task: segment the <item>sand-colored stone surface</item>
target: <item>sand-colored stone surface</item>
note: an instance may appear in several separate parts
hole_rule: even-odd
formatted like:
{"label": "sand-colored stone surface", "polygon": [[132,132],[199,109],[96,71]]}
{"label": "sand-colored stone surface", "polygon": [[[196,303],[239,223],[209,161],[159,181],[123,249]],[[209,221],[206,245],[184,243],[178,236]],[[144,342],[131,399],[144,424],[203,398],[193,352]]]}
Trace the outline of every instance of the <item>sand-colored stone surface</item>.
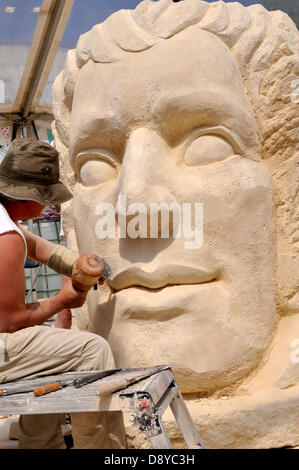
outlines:
{"label": "sand-colored stone surface", "polygon": [[[299,393],[298,218],[298,174],[296,168],[299,152],[298,125],[298,103],[294,96],[294,82],[299,76],[299,33],[291,19],[282,12],[269,12],[258,4],[246,8],[237,3],[162,0],[155,2],[145,0],[132,11],[121,10],[80,37],[76,50],[69,51],[64,69],[57,78],[53,88],[54,132],[56,146],[61,155],[61,172],[75,197],[64,206],[63,220],[68,246],[75,251],[91,251],[105,258],[111,266],[112,277],[107,286],[89,293],[87,305],[76,311],[76,328],[88,329],[108,338],[118,366],[133,367],[170,363],[206,446],[214,448],[294,447],[299,444],[298,415]],[[203,209],[203,240],[195,211],[192,230],[182,230],[180,237],[174,237],[175,217],[166,223],[172,236],[163,236],[163,218],[158,219],[159,209],[151,202],[180,208],[182,227],[186,229],[186,203],[193,210],[200,203]],[[167,414],[166,421],[175,446],[183,446],[172,420]],[[129,430],[131,447],[148,446],[144,438]],[[150,232],[152,220],[157,220],[156,231]],[[112,217],[106,216],[110,207],[116,209]]]}

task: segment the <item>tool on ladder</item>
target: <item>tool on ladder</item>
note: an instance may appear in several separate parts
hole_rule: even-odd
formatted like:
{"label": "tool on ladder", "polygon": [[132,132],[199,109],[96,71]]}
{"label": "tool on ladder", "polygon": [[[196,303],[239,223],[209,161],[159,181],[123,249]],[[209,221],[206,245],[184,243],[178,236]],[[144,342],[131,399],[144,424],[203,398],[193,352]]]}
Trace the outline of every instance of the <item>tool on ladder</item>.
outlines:
{"label": "tool on ladder", "polygon": [[169,365],[164,366],[156,366],[149,369],[145,369],[146,372],[141,374],[136,377],[130,378],[119,377],[100,384],[97,387],[96,393],[100,396],[104,396],[112,394],[119,390],[127,388],[130,385],[134,384],[163,370],[170,369]]}
{"label": "tool on ladder", "polygon": [[[112,369],[110,370],[96,372],[71,379],[58,380],[50,384],[39,387],[34,389],[33,392],[35,396],[41,396],[60,389],[67,386],[71,385],[77,388],[102,379],[109,376],[122,372],[132,371],[132,369]],[[150,376],[165,369],[170,368],[170,366],[157,366],[150,369],[136,369],[136,372],[143,371],[143,373],[130,379],[119,378],[106,382],[99,386],[104,393],[100,393],[107,395],[119,390]]]}
{"label": "tool on ladder", "polygon": [[77,388],[88,384],[114,374],[122,369],[113,369],[111,370],[107,370],[93,373],[88,375],[71,379],[59,380],[53,383],[36,388],[33,390],[34,396],[38,397],[60,389],[67,386],[71,385]]}

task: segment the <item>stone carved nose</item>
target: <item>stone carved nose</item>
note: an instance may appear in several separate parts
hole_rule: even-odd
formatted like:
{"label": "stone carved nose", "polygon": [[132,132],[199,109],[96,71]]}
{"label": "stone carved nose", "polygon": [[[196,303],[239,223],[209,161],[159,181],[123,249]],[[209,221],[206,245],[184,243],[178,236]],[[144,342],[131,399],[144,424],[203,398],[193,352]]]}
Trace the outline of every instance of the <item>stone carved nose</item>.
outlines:
{"label": "stone carved nose", "polygon": [[167,162],[168,148],[166,142],[154,130],[146,128],[139,128],[132,132],[128,141],[119,180],[118,189],[118,196],[122,196],[122,201],[126,203],[126,207],[122,204],[122,211],[116,210],[116,220],[118,223],[120,217],[124,217],[124,212],[126,209],[126,221],[127,225],[139,212],[145,210],[147,221],[147,233],[150,234],[151,226],[151,220],[154,221],[154,231],[156,236],[161,236],[161,221],[168,226],[172,231],[173,221],[172,212],[168,209],[177,202],[166,186],[169,178],[167,174]]}
{"label": "stone carved nose", "polygon": [[160,166],[163,165],[163,160],[165,156],[166,149],[166,145],[162,138],[152,129],[144,128],[138,128],[132,132],[128,140],[119,179],[118,193],[126,196],[128,204],[137,202],[147,203],[153,196],[153,185],[159,184],[161,170]]}

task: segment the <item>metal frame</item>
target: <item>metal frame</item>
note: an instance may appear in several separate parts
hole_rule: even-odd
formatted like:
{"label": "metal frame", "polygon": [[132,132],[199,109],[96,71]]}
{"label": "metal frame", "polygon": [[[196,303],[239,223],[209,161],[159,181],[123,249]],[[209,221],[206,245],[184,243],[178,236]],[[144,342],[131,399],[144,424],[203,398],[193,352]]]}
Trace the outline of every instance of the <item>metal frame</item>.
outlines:
{"label": "metal frame", "polygon": [[22,126],[28,126],[34,119],[53,120],[52,109],[51,105],[44,105],[39,103],[45,85],[71,11],[74,0],[44,0],[42,4],[23,74],[16,97],[15,102],[11,105],[0,105],[0,113],[1,119],[12,121]]}

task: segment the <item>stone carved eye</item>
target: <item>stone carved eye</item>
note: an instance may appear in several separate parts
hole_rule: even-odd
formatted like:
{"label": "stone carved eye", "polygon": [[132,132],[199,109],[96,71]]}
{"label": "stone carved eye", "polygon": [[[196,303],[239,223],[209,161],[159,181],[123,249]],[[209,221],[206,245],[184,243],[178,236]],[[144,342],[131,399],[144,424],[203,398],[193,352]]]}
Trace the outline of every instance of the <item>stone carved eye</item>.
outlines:
{"label": "stone carved eye", "polygon": [[224,138],[220,136],[213,134],[206,134],[200,136],[193,140],[186,150],[184,156],[184,161],[187,166],[205,165],[223,160],[231,156],[235,153],[231,144]]}
{"label": "stone carved eye", "polygon": [[81,152],[78,156],[79,176],[80,181],[83,185],[88,187],[97,185],[105,183],[113,179],[117,176],[117,170],[113,163],[113,161],[108,157],[92,150],[91,151]]}

